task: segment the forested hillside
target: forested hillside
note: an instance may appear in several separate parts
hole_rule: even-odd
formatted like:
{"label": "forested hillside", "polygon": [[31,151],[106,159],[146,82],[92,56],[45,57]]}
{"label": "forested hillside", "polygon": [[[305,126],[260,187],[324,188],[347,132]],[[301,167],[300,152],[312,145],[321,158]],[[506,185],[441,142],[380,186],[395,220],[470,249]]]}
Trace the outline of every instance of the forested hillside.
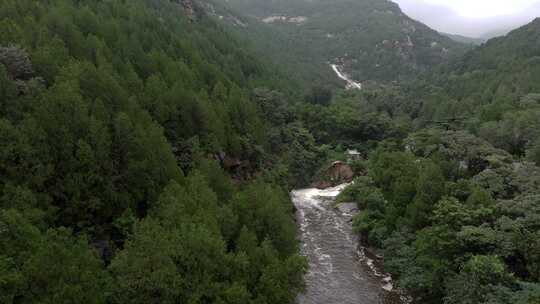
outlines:
{"label": "forested hillside", "polygon": [[[276,1],[254,0],[231,0],[226,3],[237,10],[256,18],[259,24],[251,24],[243,29],[244,34],[252,37],[255,45],[267,51],[267,55],[289,68],[289,73],[301,73],[304,69],[311,74],[301,75],[304,79],[315,80],[326,74],[315,71],[314,67],[329,71],[328,63],[338,64],[357,81],[366,82],[389,83],[395,81],[406,81],[431,67],[463,53],[468,47],[449,38],[406,16],[395,3],[384,0],[280,0]],[[266,31],[259,29],[263,23]]]}
{"label": "forested hillside", "polygon": [[[334,116],[350,118],[342,121],[352,122],[347,132],[336,134],[341,141],[355,139],[357,147],[365,149],[368,159],[355,165],[364,173],[340,197],[340,201],[356,201],[363,211],[355,218],[355,226],[366,244],[379,249],[385,256],[385,269],[397,277],[399,285],[409,291],[419,303],[463,304],[468,303],[540,303],[540,297],[540,225],[540,162],[538,150],[540,119],[537,75],[540,70],[535,62],[539,31],[538,20],[505,36],[492,40],[410,86],[400,87],[385,87],[354,96],[343,96],[332,103]],[[356,106],[364,118],[349,114]],[[378,117],[376,125],[368,117]]]}
{"label": "forested hillside", "polygon": [[[357,178],[338,198],[343,202],[357,202],[361,210],[353,222],[364,243],[384,256],[384,267],[417,303],[474,304],[540,304],[540,21],[474,48],[456,42],[405,16],[397,5],[385,0],[228,0],[134,0],[104,1],[78,0],[4,0],[0,2],[0,304],[45,303],[155,303],[292,304],[303,289],[307,260],[300,256],[293,208],[288,193],[294,187],[305,187],[317,179],[327,164],[339,159],[346,162],[345,150],[356,149],[364,158],[349,163]],[[336,90],[331,62],[367,85],[363,90]]]}
{"label": "forested hillside", "polygon": [[294,124],[287,111],[276,111],[276,106],[284,102],[284,97],[267,89],[259,91],[258,100],[250,93],[257,86],[278,87],[288,79],[255,57],[232,35],[212,21],[196,4],[164,0],[102,1],[47,0],[5,0],[0,5],[0,303],[291,303],[301,288],[305,262],[298,254],[291,204],[285,191],[300,175],[294,164],[305,164],[303,157],[307,153],[315,163],[316,151],[307,131]]}
{"label": "forested hillside", "polygon": [[463,57],[440,69],[432,72],[428,77],[405,89],[406,98],[396,106],[411,114],[421,127],[435,123],[449,122],[453,128],[463,128],[486,139],[492,144],[520,157],[528,155],[530,160],[536,161],[537,140],[540,136],[538,107],[539,103],[540,64],[538,60],[540,25],[539,19],[512,32],[508,36],[494,39],[468,53]]}

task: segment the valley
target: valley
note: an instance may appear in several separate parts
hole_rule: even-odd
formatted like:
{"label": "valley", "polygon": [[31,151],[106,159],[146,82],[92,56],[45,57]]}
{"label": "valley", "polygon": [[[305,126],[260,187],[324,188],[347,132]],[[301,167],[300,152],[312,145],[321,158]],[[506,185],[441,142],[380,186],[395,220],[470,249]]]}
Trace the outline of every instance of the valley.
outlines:
{"label": "valley", "polygon": [[540,19],[483,43],[438,32],[404,14],[398,5],[388,0],[146,0],[115,1],[65,0],[4,0],[0,2],[0,304],[67,303],[112,304],[345,304],[349,303],[422,304],[540,304]]}

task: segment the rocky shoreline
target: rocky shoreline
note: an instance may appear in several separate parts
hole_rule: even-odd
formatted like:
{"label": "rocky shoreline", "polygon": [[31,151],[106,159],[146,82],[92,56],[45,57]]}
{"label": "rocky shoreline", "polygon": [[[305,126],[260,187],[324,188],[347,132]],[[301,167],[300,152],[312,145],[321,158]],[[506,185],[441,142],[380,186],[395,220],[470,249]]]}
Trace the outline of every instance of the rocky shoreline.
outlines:
{"label": "rocky shoreline", "polygon": [[319,178],[316,182],[312,183],[311,187],[323,190],[343,184],[346,184],[352,182],[355,176],[354,172],[351,166],[345,162],[339,161],[334,161],[331,165],[324,169]]}
{"label": "rocky shoreline", "polygon": [[[407,294],[404,290],[394,287],[392,276],[384,271],[384,257],[381,251],[368,245],[366,241],[366,238],[360,234],[357,238],[358,243],[357,246],[358,257],[369,269],[370,273],[380,281],[383,291],[381,302],[384,304],[404,304],[412,302],[412,297]],[[342,217],[345,217],[352,221],[353,217],[361,211],[358,207],[357,203],[353,202],[343,202],[335,205],[335,209],[339,212]]]}

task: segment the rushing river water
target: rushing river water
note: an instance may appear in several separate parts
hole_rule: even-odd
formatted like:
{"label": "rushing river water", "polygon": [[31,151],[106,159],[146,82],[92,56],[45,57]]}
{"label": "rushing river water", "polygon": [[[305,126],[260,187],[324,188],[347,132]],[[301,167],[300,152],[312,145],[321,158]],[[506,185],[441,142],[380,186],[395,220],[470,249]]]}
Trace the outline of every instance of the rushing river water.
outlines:
{"label": "rushing river water", "polygon": [[343,185],[325,190],[313,189],[296,190],[292,192],[292,198],[297,210],[297,220],[299,225],[302,254],[308,258],[310,268],[306,277],[306,292],[298,297],[299,304],[356,304],[403,303],[398,294],[392,291],[391,277],[378,272],[373,261],[365,256],[363,248],[358,246],[358,239],[352,232],[351,220],[353,215],[352,208],[344,208],[340,211],[334,207],[335,198],[347,185]]}

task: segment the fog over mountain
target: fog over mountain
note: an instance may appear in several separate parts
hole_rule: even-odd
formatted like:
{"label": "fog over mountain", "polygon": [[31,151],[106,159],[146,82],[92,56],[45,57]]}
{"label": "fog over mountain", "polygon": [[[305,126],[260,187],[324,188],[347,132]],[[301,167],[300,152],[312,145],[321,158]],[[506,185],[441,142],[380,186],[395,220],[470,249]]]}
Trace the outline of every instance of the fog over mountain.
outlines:
{"label": "fog over mountain", "polygon": [[517,13],[513,13],[490,17],[464,17],[449,7],[441,4],[437,4],[429,3],[424,0],[392,0],[399,4],[403,11],[413,18],[418,20],[441,32],[461,35],[478,38],[491,38],[495,36],[503,35],[511,30],[526,24],[535,18],[540,16],[540,1]]}

